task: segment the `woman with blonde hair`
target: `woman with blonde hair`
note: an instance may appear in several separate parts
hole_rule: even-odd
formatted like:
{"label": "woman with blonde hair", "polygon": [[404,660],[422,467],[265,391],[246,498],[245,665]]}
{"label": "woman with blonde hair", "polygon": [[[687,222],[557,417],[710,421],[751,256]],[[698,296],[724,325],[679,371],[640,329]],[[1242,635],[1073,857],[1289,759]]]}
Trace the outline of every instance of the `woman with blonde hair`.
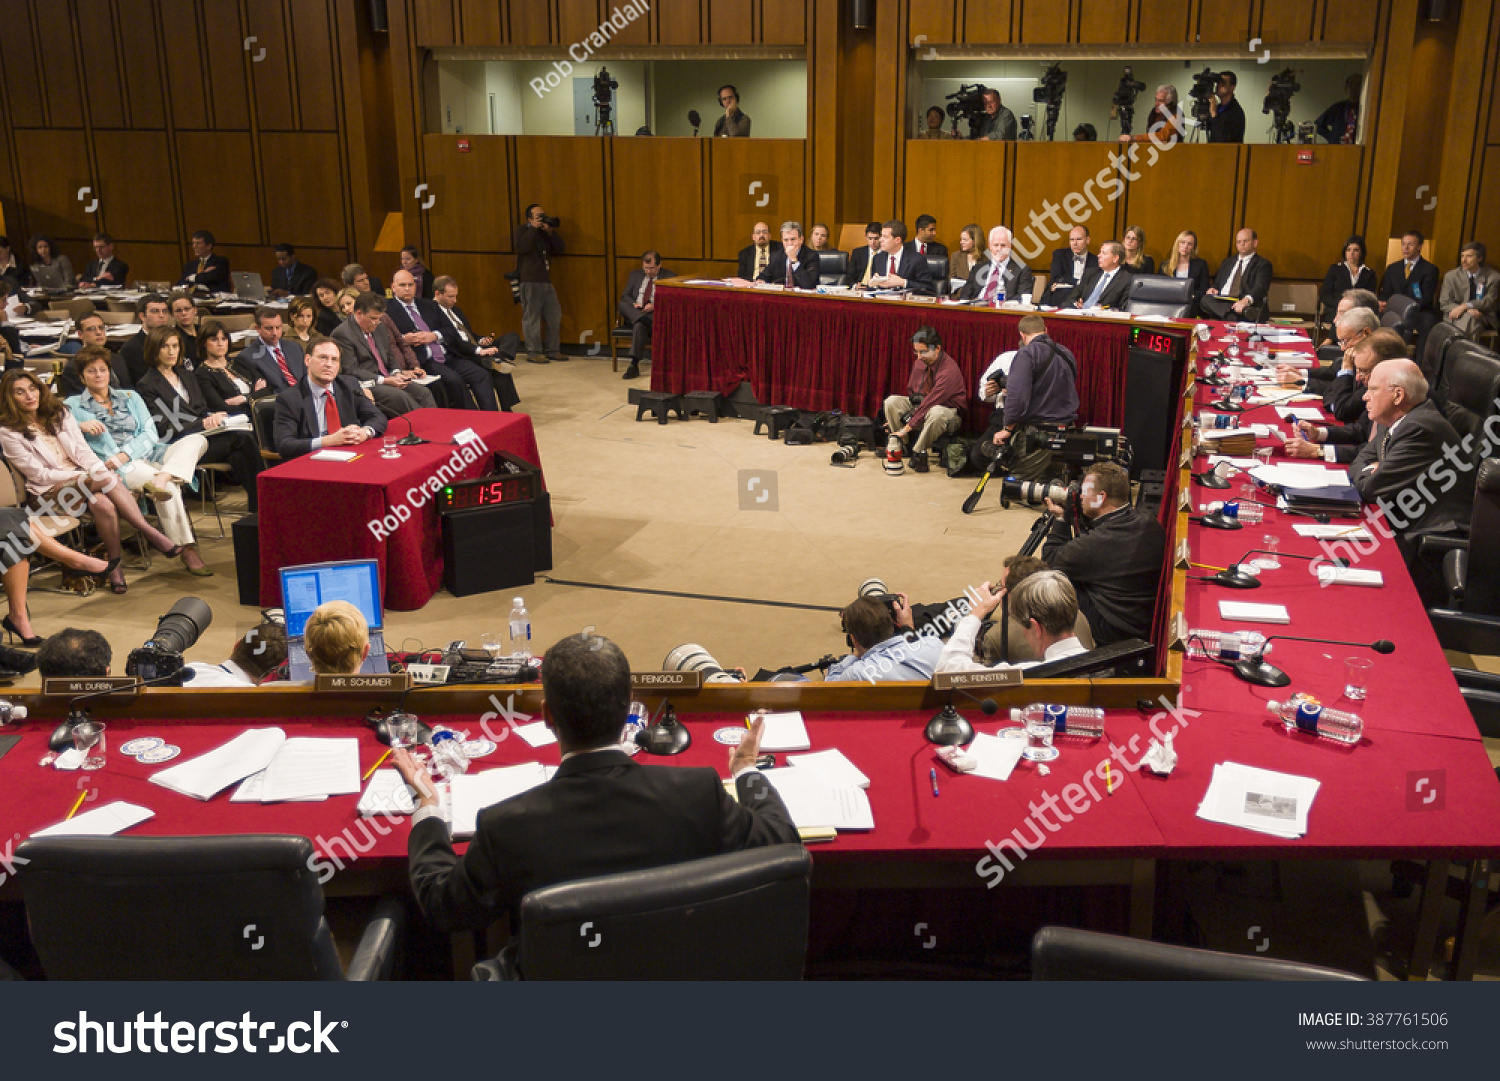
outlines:
{"label": "woman with blonde hair", "polygon": [[314,674],[353,674],[359,672],[369,650],[368,626],[360,611],[348,601],[334,600],[320,605],[308,619],[304,629],[304,644]]}
{"label": "woman with blonde hair", "polygon": [[1209,286],[1210,274],[1207,262],[1197,255],[1198,239],[1195,232],[1184,230],[1177,235],[1170,253],[1161,266],[1160,273],[1167,276],[1192,280],[1192,309],[1188,315],[1196,315],[1199,302]]}

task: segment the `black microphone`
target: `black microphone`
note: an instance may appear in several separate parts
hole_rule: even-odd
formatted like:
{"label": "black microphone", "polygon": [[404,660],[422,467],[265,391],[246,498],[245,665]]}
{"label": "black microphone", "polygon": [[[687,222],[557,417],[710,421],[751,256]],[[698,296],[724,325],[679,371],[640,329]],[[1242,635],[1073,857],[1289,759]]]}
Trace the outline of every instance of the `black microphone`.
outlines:
{"label": "black microphone", "polygon": [[1191,474],[1192,480],[1201,486],[1212,489],[1227,489],[1231,486],[1227,477],[1246,472],[1243,468],[1235,466],[1227,462],[1221,461],[1212,467],[1200,473]]}
{"label": "black microphone", "polygon": [[1211,576],[1198,576],[1199,580],[1203,580],[1233,588],[1243,589],[1258,588],[1261,583],[1257,577],[1244,572],[1240,567],[1249,556],[1256,554],[1274,555],[1278,558],[1293,558],[1316,562],[1327,559],[1330,563],[1342,567],[1349,566],[1348,560],[1343,556],[1329,557],[1322,555],[1305,555],[1283,552],[1272,552],[1262,549],[1251,549],[1226,569]]}
{"label": "black microphone", "polygon": [[993,698],[987,698],[981,699],[967,692],[957,688],[953,688],[954,692],[960,694],[969,699],[980,704],[982,712],[987,716],[993,716],[999,711],[999,707]]}
{"label": "black microphone", "polygon": [[693,135],[696,137],[699,133],[699,129],[701,125],[701,117],[697,110],[689,110],[687,116],[689,122],[693,129]]}
{"label": "black microphone", "polygon": [[[1289,685],[1291,678],[1285,671],[1266,662],[1262,656],[1242,659],[1233,665],[1236,677],[1253,684],[1268,687],[1283,687]],[[1391,640],[1381,639],[1370,643],[1284,635],[1276,635],[1266,638],[1266,648],[1274,640],[1289,640],[1368,648],[1383,655],[1394,653],[1395,645]]]}
{"label": "black microphone", "polygon": [[431,442],[415,435],[412,424],[407,415],[402,414],[396,418],[404,421],[408,428],[408,434],[396,441],[398,446],[415,446]]}
{"label": "black microphone", "polygon": [[74,697],[68,701],[66,719],[57,727],[49,738],[49,748],[59,753],[72,747],[72,728],[80,722],[90,719],[88,712],[77,708],[78,703],[92,699],[137,690],[141,688],[174,681],[189,682],[196,677],[196,671],[185,666],[176,672],[146,680],[138,680],[133,684],[114,686]]}

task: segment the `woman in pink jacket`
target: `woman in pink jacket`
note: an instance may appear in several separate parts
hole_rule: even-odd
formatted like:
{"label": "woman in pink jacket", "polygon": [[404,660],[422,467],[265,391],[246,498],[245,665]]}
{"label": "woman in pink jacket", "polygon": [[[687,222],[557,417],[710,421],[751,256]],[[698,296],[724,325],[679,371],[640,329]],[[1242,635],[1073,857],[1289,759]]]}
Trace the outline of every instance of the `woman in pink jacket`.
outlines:
{"label": "woman in pink jacket", "polygon": [[[16,368],[0,379],[0,451],[24,477],[33,504],[40,501],[76,518],[87,509],[112,561],[121,556],[120,519],[124,519],[169,559],[178,555],[181,549],[159,530],[147,522],[129,490],[88,445],[68,407],[28,371]],[[123,573],[116,561],[109,579],[113,593],[122,594],[128,590]]]}

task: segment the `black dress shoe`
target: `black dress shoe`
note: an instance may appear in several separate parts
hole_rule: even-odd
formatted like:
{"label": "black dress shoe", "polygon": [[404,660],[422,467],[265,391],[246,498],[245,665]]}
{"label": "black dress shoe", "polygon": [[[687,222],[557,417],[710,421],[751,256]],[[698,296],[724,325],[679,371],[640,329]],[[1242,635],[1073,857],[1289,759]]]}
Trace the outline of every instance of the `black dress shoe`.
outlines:
{"label": "black dress shoe", "polygon": [[628,380],[638,378],[641,374],[640,370],[637,363],[632,362],[624,373],[622,378]]}

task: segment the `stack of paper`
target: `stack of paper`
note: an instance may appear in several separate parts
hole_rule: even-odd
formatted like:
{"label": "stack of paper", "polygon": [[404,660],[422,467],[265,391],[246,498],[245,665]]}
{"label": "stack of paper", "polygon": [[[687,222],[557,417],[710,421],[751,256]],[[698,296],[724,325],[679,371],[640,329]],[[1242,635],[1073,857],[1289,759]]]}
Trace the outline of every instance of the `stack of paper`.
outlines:
{"label": "stack of paper", "polygon": [[123,801],[114,801],[32,834],[33,837],[94,836],[114,835],[155,816],[154,812],[144,807]]}
{"label": "stack of paper", "polygon": [[1290,624],[1290,617],[1288,611],[1284,605],[1232,601],[1220,599],[1219,606],[1221,618],[1227,621],[1239,621]]}
{"label": "stack of paper", "polygon": [[312,461],[332,461],[345,462],[353,459],[359,452],[334,449],[322,449],[309,456]]}
{"label": "stack of paper", "polygon": [[411,793],[399,772],[394,769],[379,769],[371,777],[357,805],[357,814],[366,817],[397,815],[409,815],[414,813],[415,806]]}
{"label": "stack of paper", "polygon": [[158,772],[150,778],[152,782],[197,799],[208,800],[228,786],[259,772],[268,766],[286,740],[284,731],[275,727],[248,730],[212,751]]}
{"label": "stack of paper", "polygon": [[263,771],[246,779],[230,800],[233,802],[321,801],[332,795],[351,794],[360,791],[358,740],[354,738],[294,738],[285,741]]}
{"label": "stack of paper", "polygon": [[1318,565],[1317,574],[1320,585],[1325,586],[1338,584],[1383,587],[1383,576],[1380,571],[1324,565]]}
{"label": "stack of paper", "polygon": [[868,789],[871,781],[839,750],[831,749],[827,751],[800,755],[788,755],[788,762],[795,768],[815,770],[829,783],[835,786]]}
{"label": "stack of paper", "polygon": [[1230,762],[1215,765],[1212,779],[1198,810],[1198,816],[1207,820],[1254,830],[1288,839],[1296,839],[1306,835],[1309,811],[1321,783],[1313,779],[1269,771]]}
{"label": "stack of paper", "polygon": [[1299,536],[1317,539],[1328,539],[1341,538],[1353,541],[1366,541],[1371,539],[1371,534],[1362,526],[1350,526],[1339,524],[1296,523],[1293,528]]}
{"label": "stack of paper", "polygon": [[786,806],[794,825],[801,829],[830,828],[852,830],[874,829],[873,813],[866,793],[859,787],[832,785],[818,768],[784,768],[763,771],[763,775],[776,789]]}
{"label": "stack of paper", "polygon": [[804,751],[810,749],[810,740],[800,711],[764,714],[764,725],[760,747],[761,751],[767,752],[786,751]]}
{"label": "stack of paper", "polygon": [[977,767],[972,771],[972,775],[1003,781],[1008,779],[1026,747],[1026,740],[987,735],[977,732],[974,739],[964,752],[979,761]]}
{"label": "stack of paper", "polygon": [[477,817],[482,810],[544,783],[550,775],[540,762],[529,763],[454,776],[450,784],[452,833],[454,837],[471,837],[477,829]]}

